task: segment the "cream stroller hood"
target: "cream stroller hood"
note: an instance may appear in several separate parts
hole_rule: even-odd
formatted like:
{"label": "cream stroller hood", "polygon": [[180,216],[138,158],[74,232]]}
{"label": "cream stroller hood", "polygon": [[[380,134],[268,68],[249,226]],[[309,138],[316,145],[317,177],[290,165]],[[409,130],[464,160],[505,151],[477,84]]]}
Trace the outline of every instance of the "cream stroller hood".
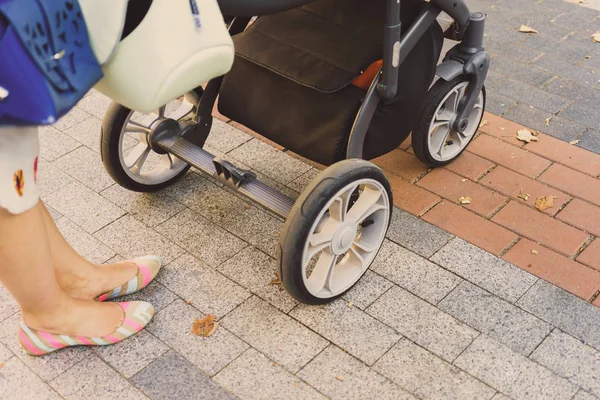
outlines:
{"label": "cream stroller hood", "polygon": [[137,111],[150,112],[215,77],[226,74],[232,67],[234,56],[233,43],[216,0],[154,0],[140,24],[124,39],[120,41],[127,14],[128,0],[79,0],[91,35],[92,46],[99,61],[103,66],[104,77],[94,88],[122,105]]}

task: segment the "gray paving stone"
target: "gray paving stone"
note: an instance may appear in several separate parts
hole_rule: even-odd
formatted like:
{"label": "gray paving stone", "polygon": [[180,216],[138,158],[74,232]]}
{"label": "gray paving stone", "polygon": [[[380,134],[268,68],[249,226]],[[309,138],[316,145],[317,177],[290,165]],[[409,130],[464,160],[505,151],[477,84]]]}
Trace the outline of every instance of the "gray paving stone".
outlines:
{"label": "gray paving stone", "polygon": [[[44,204],[47,210],[54,222],[56,222],[61,218],[63,218],[63,215],[59,213],[59,212],[48,206]],[[43,200],[42,201],[43,203]]]}
{"label": "gray paving stone", "polygon": [[0,397],[4,400],[27,400],[31,399],[40,400],[59,400],[60,398],[55,392],[30,370],[17,357],[13,357],[5,362],[0,373]]}
{"label": "gray paving stone", "polygon": [[18,312],[0,324],[0,341],[16,355],[24,364],[44,381],[50,381],[59,375],[63,372],[68,370],[84,358],[90,356],[92,352],[91,348],[79,347],[74,347],[63,349],[47,356],[41,357],[33,357],[26,354],[21,348],[18,339],[18,327],[21,320],[21,314]]}
{"label": "gray paving stone", "polygon": [[[395,344],[402,337],[397,332],[357,308],[349,306],[346,301],[339,299],[329,304],[320,306],[301,304],[288,314],[295,318],[303,324],[321,335],[365,363],[371,365]],[[370,339],[365,340],[366,336]]]}
{"label": "gray paving stone", "polygon": [[111,102],[111,99],[101,93],[96,91],[85,97],[77,104],[77,107],[101,119],[103,118],[106,111]]}
{"label": "gray paving stone", "polygon": [[[524,103],[520,103],[514,108],[503,116],[508,119],[562,140],[569,142],[579,137],[582,133],[586,131],[586,126],[568,119],[570,117],[561,112],[559,118],[553,114],[538,110]],[[551,117],[550,126],[546,126],[545,120]]]}
{"label": "gray paving stone", "polygon": [[488,52],[493,55],[504,55],[512,60],[520,63],[527,64],[543,54],[542,52],[513,42],[499,37],[491,37],[487,36],[485,42],[485,47]]}
{"label": "gray paving stone", "polygon": [[206,141],[206,144],[219,150],[225,153],[229,152],[246,142],[252,139],[252,136],[224,122],[214,118],[213,121],[210,133]]}
{"label": "gray paving stone", "polygon": [[458,400],[469,399],[490,399],[494,394],[495,390],[491,388],[450,364],[406,339],[402,339],[374,365],[374,369],[422,399],[454,399]]}
{"label": "gray paving stone", "polygon": [[394,206],[391,223],[387,235],[388,238],[396,243],[425,257],[430,257],[447,243],[453,236],[447,232],[416,217]]}
{"label": "gray paving stone", "polygon": [[495,91],[486,89],[486,106],[485,104],[486,111],[496,115],[502,115],[517,105],[517,101],[504,96],[497,94]]}
{"label": "gray paving stone", "polygon": [[439,308],[472,327],[499,341],[518,353],[528,356],[544,339],[552,329],[550,325],[529,314],[517,307],[491,294],[468,282],[463,282],[442,301],[438,304]]}
{"label": "gray paving stone", "polygon": [[507,396],[499,392],[493,397],[492,396],[492,400],[511,400],[510,397]]}
{"label": "gray paving stone", "polygon": [[307,363],[327,346],[329,342],[288,316],[284,314],[257,297],[253,296],[225,317],[222,321],[222,325],[256,349],[294,373]]}
{"label": "gray paving stone", "polygon": [[16,301],[5,287],[0,284],[0,321],[3,321],[19,311],[19,307]]}
{"label": "gray paving stone", "polygon": [[563,97],[585,104],[600,104],[600,92],[580,85],[571,80],[561,78],[557,78],[546,86],[545,89],[549,92],[554,93]]}
{"label": "gray paving stone", "polygon": [[313,180],[320,171],[318,169],[311,167],[308,171],[299,177],[288,184],[288,186],[297,192],[302,192],[307,185]]}
{"label": "gray paving stone", "polygon": [[38,177],[37,182],[39,190],[40,196],[43,200],[47,196],[73,181],[73,179],[56,167],[50,162],[42,158],[40,158],[38,162]]}
{"label": "gray paving stone", "polygon": [[144,330],[122,342],[109,346],[101,346],[96,349],[97,354],[125,377],[130,378],[169,350],[167,346],[147,331]]}
{"label": "gray paving stone", "polygon": [[268,302],[282,311],[287,313],[295,307],[298,303],[284,290],[282,285],[270,285],[269,283],[276,277],[277,269],[275,260],[264,253],[250,246],[249,246],[219,266],[218,270],[226,276]]}
{"label": "gray paving stone", "polygon": [[578,66],[574,65],[570,62],[561,60],[551,55],[545,55],[532,63],[532,66],[545,70],[552,73],[557,76],[570,79],[581,85],[588,87],[594,86],[600,78],[600,77],[592,72],[594,71]]}
{"label": "gray paving stone", "polygon": [[529,40],[525,40],[523,44],[538,51],[542,51],[547,54],[551,54],[560,59],[567,61],[584,59],[583,58],[592,51],[573,42],[567,42],[549,38],[538,35],[531,35]]}
{"label": "gray paving stone", "polygon": [[73,182],[46,196],[45,201],[48,205],[67,217],[80,227],[89,233],[93,233],[104,227],[123,215],[125,212],[97,194],[79,183]]}
{"label": "gray paving stone", "polygon": [[366,309],[369,306],[391,287],[393,286],[392,282],[373,272],[367,270],[365,274],[360,279],[350,290],[343,295],[343,298],[354,306],[362,310]]}
{"label": "gray paving stone", "polygon": [[155,231],[147,227],[129,215],[126,215],[97,232],[93,235],[101,241],[113,249],[120,255],[127,259],[150,254],[159,255],[166,264],[184,253],[184,250]]}
{"label": "gray paving stone", "polygon": [[96,264],[101,264],[114,257],[116,253],[111,249],[107,247],[88,233],[84,231],[67,218],[62,218],[55,223],[57,227],[71,247],[84,258],[89,261]]}
{"label": "gray paving stone", "polygon": [[398,287],[393,287],[365,311],[394,329],[400,333],[444,359],[451,362],[455,358],[467,347],[478,334],[478,332],[426,302]]}
{"label": "gray paving stone", "polygon": [[548,398],[557,399],[570,399],[578,391],[577,387],[543,367],[494,340],[482,334],[455,360],[454,364],[468,373],[474,376],[496,389],[516,399]]}
{"label": "gray paving stone", "polygon": [[576,102],[564,110],[559,114],[560,116],[570,120],[575,121],[586,126],[598,129],[600,128],[600,118],[599,114],[593,104],[588,103],[584,103]]}
{"label": "gray paving stone", "polygon": [[174,198],[213,223],[219,224],[227,218],[239,215],[245,210],[251,207],[251,204],[241,198],[232,192],[195,173],[188,173],[185,177],[167,189],[166,194]]}
{"label": "gray paving stone", "polygon": [[50,384],[61,396],[68,400],[85,399],[117,398],[127,400],[139,400],[147,398],[121,376],[98,358],[96,355],[90,355],[76,365],[53,380]]}
{"label": "gray paving stone", "polygon": [[287,184],[309,170],[310,166],[291,156],[283,152],[277,150],[271,146],[257,139],[252,139],[227,154],[260,172],[283,184]]}
{"label": "gray paving stone", "polygon": [[572,400],[596,400],[599,398],[597,397],[592,395],[582,390],[578,390],[580,391],[574,396]]}
{"label": "gray paving stone", "polygon": [[44,126],[39,129],[40,149],[40,156],[46,160],[53,161],[81,146],[79,142],[73,139],[55,128],[51,126]]}
{"label": "gray paving stone", "polygon": [[280,219],[256,206],[250,208],[245,210],[241,214],[228,216],[220,223],[220,226],[244,240],[273,257],[276,255],[276,250],[279,240],[279,236],[283,223]]}
{"label": "gray paving stone", "polygon": [[66,135],[87,147],[97,153],[101,152],[100,150],[101,119],[95,116],[92,116],[72,126],[64,131]]}
{"label": "gray paving stone", "polygon": [[[233,393],[243,399],[252,399],[259,400],[268,399],[272,400],[305,399],[324,399],[326,398],[308,385],[268,359],[262,354],[253,349],[248,349],[247,351],[216,375],[214,380]],[[257,386],[258,381],[261,385]]]}
{"label": "gray paving stone", "polygon": [[568,380],[572,383],[597,396],[600,396],[600,352],[593,348],[582,343],[578,340],[558,330],[554,330],[531,355],[531,359],[535,361]]}
{"label": "gray paving stone", "polygon": [[151,399],[155,400],[162,399],[234,399],[237,398],[225,390],[198,369],[192,364],[180,355],[173,351],[169,351],[133,377],[131,381]]}
{"label": "gray paving stone", "polygon": [[334,345],[330,345],[301,370],[297,375],[330,398],[336,400],[358,400],[370,398],[381,399],[413,399],[414,397],[376,372]]}
{"label": "gray paving stone", "polygon": [[13,357],[14,357],[14,355],[7,347],[0,343],[0,362],[4,362],[8,360]]}
{"label": "gray paving stone", "polygon": [[534,68],[528,65],[514,62],[514,61],[499,55],[495,55],[491,60],[491,65],[494,70],[495,71],[503,75],[508,76],[518,81],[523,82],[536,87],[540,87],[554,76],[554,74],[540,69]]}
{"label": "gray paving stone", "polygon": [[[539,89],[525,83],[514,80],[510,78],[505,78],[502,83],[493,89],[496,93],[504,96],[532,106],[538,109],[554,114],[569,105],[573,98],[567,97],[561,97],[556,94],[550,93],[548,91]],[[548,84],[545,88],[553,84],[554,80],[552,83]],[[568,93],[560,93],[564,96]]]}
{"label": "gray paving stone", "polygon": [[117,184],[115,184],[100,193],[101,195],[129,213],[138,220],[150,227],[154,227],[166,221],[185,209],[185,206],[168,195],[169,187],[164,191],[152,193],[140,193],[128,190]]}
{"label": "gray paving stone", "polygon": [[386,240],[371,267],[373,271],[383,276],[414,294],[434,304],[436,304],[456,287],[462,280],[462,279],[448,271],[390,241]]}
{"label": "gray paving stone", "polygon": [[207,338],[197,336],[192,333],[193,322],[206,316],[190,305],[188,305],[181,300],[175,300],[172,304],[157,313],[147,328],[153,335],[182,355],[204,372],[212,376],[236,358],[247,349],[248,345],[232,334],[220,324],[214,334]]}
{"label": "gray paving stone", "polygon": [[580,143],[578,143],[578,146],[584,148],[593,152],[600,155],[600,130],[589,130],[583,134],[580,138]]}
{"label": "gray paving stone", "polygon": [[563,331],[600,350],[600,309],[569,293],[564,290],[542,280],[540,280],[518,301],[517,305],[527,311],[559,328]]}
{"label": "gray paving stone", "polygon": [[94,191],[99,192],[109,187],[115,183],[104,168],[100,156],[84,146],[78,148],[54,161],[54,165]]}
{"label": "gray paving stone", "polygon": [[180,245],[193,255],[209,265],[215,267],[230,258],[244,248],[247,245],[237,237],[213,224],[188,208],[174,217],[155,228],[167,237]]}
{"label": "gray paving stone", "polygon": [[504,299],[514,303],[518,299],[536,282],[538,278],[459,238],[455,238],[430,259],[445,268],[471,282]]}
{"label": "gray paving stone", "polygon": [[[156,280],[152,282],[145,288],[141,291],[121,298],[121,301],[145,301],[151,303],[157,312],[165,308],[178,298],[177,296]],[[159,274],[163,275],[164,271]]]}
{"label": "gray paving stone", "polygon": [[164,266],[159,278],[160,282],[183,299],[190,302],[202,312],[213,314],[219,318],[224,316],[248,298],[251,294],[233,281],[189,255],[186,254]]}
{"label": "gray paving stone", "polygon": [[53,127],[61,131],[63,131],[69,128],[74,125],[83,121],[90,117],[90,114],[85,111],[79,107],[75,106],[65,115],[56,122]]}

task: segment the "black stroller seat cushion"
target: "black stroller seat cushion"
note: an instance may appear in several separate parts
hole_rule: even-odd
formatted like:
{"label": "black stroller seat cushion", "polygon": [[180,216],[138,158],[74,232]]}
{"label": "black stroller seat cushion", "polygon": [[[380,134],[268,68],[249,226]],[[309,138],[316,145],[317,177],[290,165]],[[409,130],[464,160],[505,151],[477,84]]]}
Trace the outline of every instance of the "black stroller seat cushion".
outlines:
{"label": "black stroller seat cushion", "polygon": [[[311,160],[328,165],[345,158],[345,151],[354,120],[365,96],[365,91],[353,85],[352,81],[374,62],[382,58],[385,0],[318,0],[297,9],[259,18],[244,32],[235,36],[236,58],[230,72],[225,76],[219,97],[219,111],[224,115],[242,124],[286,148]],[[442,30],[436,22],[426,33],[400,66],[398,95],[390,101],[381,103],[371,123],[365,142],[363,158],[371,159],[393,150],[409,135],[434,76],[443,41]],[[416,17],[423,4],[423,0],[401,0],[401,14],[404,32]]]}

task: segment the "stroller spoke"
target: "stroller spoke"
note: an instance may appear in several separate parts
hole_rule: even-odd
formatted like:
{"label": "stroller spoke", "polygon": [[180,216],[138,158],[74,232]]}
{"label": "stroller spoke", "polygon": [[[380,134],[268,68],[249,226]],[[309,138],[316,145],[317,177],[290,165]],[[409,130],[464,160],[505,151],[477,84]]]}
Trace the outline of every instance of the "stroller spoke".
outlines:
{"label": "stroller spoke", "polygon": [[147,158],[151,151],[150,147],[143,143],[139,143],[133,150],[125,159],[125,164],[130,171],[135,175],[139,175],[144,164]]}
{"label": "stroller spoke", "polygon": [[137,128],[131,128],[128,126],[126,130],[128,132],[135,132],[133,133],[143,132],[150,133],[151,129],[150,128],[132,120],[128,120],[128,124],[132,125]]}
{"label": "stroller spoke", "polygon": [[328,286],[331,291],[331,276],[333,273],[337,258],[328,248],[322,252],[310,276],[307,280],[307,288],[313,293],[318,293]]}
{"label": "stroller spoke", "polygon": [[360,196],[349,211],[347,215],[348,220],[354,221],[358,224],[362,223],[366,218],[378,211],[385,208],[385,205],[379,203],[382,198],[382,191],[365,186]]}

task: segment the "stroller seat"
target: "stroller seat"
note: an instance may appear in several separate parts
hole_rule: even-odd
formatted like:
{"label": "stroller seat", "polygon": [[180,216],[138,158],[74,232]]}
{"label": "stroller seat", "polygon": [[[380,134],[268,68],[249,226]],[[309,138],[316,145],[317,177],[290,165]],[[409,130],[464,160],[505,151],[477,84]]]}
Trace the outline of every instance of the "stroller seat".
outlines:
{"label": "stroller seat", "polygon": [[314,1],[315,0],[218,0],[219,5],[223,14],[227,16],[250,17],[277,13],[299,7]]}

